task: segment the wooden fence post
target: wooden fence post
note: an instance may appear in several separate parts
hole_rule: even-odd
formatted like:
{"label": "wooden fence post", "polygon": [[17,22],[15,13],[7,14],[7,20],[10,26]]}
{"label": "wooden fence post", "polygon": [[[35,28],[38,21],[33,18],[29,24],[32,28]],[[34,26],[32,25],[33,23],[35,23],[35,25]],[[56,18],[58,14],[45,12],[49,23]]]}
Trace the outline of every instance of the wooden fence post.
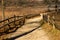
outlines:
{"label": "wooden fence post", "polygon": [[[8,21],[7,19],[8,23],[9,23],[10,21],[8,16]],[[10,24],[9,24],[8,25],[10,30]]]}
{"label": "wooden fence post", "polygon": [[[19,20],[19,24],[20,26],[24,25],[25,22],[25,17],[21,18],[21,20]],[[20,18],[19,19],[20,19]]]}
{"label": "wooden fence post", "polygon": [[21,21],[19,16],[19,24],[21,27]]}
{"label": "wooden fence post", "polygon": [[50,16],[48,14],[48,24],[50,24]]}
{"label": "wooden fence post", "polygon": [[15,19],[16,21],[16,16],[14,14],[14,24],[16,28]]}
{"label": "wooden fence post", "polygon": [[53,17],[53,29],[55,29],[55,17],[53,15],[52,19]]}

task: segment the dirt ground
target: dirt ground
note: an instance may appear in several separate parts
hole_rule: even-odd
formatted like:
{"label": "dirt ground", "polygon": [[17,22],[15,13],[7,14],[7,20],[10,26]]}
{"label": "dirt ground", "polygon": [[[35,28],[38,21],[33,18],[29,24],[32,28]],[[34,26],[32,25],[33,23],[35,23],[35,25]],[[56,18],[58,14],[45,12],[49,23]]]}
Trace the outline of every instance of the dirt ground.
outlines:
{"label": "dirt ground", "polygon": [[[48,23],[45,24],[41,27],[46,29],[39,30],[42,28],[40,28],[29,34],[22,37],[15,39],[18,40],[60,40],[60,30],[54,29],[52,29],[52,26],[47,24]],[[41,7],[43,8],[37,7],[20,7],[16,8],[9,8],[5,9],[4,14],[5,12],[5,18],[12,17],[10,16],[17,15],[21,15],[32,14],[36,14],[37,13],[38,14],[43,13],[48,10],[46,9],[48,8],[45,8]],[[17,35],[19,32],[22,33],[26,31],[34,28],[40,24],[33,23],[35,24],[31,24],[25,25],[21,28],[17,30],[16,34],[14,34],[15,35]],[[0,9],[0,20],[2,20],[2,9]],[[12,33],[11,35],[9,35],[9,36],[14,35]],[[4,36],[6,37],[6,35]],[[25,30],[22,30],[23,29]],[[49,30],[50,30],[50,31],[49,32]],[[8,37],[8,34],[7,36]],[[3,38],[3,37],[2,36],[2,38]]]}
{"label": "dirt ground", "polygon": [[[15,40],[60,40],[60,35],[59,35],[60,34],[60,30],[57,30],[57,29],[53,29],[53,26],[49,25],[48,23],[46,23],[43,25],[40,28],[36,29],[36,30],[24,36],[16,38]],[[7,37],[10,38],[10,37],[13,37],[17,35],[23,34],[22,33],[26,32],[32,29],[33,29],[40,25],[40,23],[31,23],[31,24],[26,24],[24,25],[15,32],[13,33],[2,36],[1,38],[7,38]],[[32,19],[29,19],[29,21],[27,20],[27,22],[29,22],[30,23],[31,21],[30,20],[33,20],[32,22],[34,21],[39,21],[40,20],[40,17],[37,17]],[[37,19],[39,19],[39,20],[34,20],[35,19],[37,18]],[[30,21],[30,22],[29,21]]]}
{"label": "dirt ground", "polygon": [[[6,7],[8,8],[4,9],[5,18],[11,17],[11,16],[16,15],[20,15],[33,14],[37,14],[42,13],[46,11],[47,11],[47,6],[46,8],[44,7],[16,7],[18,8],[14,7]],[[2,9],[0,9],[0,19],[2,19]]]}

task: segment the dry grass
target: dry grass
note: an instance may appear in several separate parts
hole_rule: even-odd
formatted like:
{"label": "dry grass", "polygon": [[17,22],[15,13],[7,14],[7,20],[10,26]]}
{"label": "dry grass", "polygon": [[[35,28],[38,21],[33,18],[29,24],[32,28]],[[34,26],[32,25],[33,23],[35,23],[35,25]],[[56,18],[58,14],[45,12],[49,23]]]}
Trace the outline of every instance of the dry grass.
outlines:
{"label": "dry grass", "polygon": [[46,31],[50,30],[48,29],[52,28],[50,32],[47,34],[50,40],[60,40],[60,36],[59,33],[60,35],[60,30],[56,29],[57,28],[54,29],[53,27],[54,26],[50,26],[51,27],[49,28],[48,28],[49,26],[48,26],[45,24],[44,28],[45,26],[47,30]]}

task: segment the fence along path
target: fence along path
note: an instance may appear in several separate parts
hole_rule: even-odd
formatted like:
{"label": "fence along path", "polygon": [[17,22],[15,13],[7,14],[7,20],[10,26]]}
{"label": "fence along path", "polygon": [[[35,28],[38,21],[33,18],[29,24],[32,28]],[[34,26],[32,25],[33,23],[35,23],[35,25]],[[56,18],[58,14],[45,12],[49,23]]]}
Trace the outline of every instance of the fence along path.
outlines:
{"label": "fence along path", "polygon": [[15,16],[14,14],[14,16],[1,21],[0,20],[0,24],[4,23],[4,24],[0,26],[0,36],[2,36],[2,35],[11,33],[16,32],[16,30],[22,26],[23,24],[24,26],[25,20],[26,19],[27,19],[40,15],[38,14],[29,14],[31,15],[19,16]]}
{"label": "fence along path", "polygon": [[[16,31],[20,26],[24,25],[24,18],[21,16],[15,16],[8,18],[4,20],[0,21],[0,23],[3,23],[4,21],[4,24],[0,26],[0,35],[11,33]],[[17,22],[18,22],[18,23],[17,24]],[[18,26],[19,26],[19,27],[18,28]]]}

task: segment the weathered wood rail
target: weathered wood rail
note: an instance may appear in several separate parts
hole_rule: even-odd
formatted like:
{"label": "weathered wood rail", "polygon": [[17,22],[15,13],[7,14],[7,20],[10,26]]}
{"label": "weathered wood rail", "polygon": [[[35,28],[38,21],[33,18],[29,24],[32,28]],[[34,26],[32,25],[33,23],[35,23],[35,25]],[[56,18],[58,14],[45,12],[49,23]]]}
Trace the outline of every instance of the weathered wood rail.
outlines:
{"label": "weathered wood rail", "polygon": [[[17,29],[23,25],[24,25],[25,19],[21,16],[14,16],[9,18],[8,18],[4,20],[0,21],[0,23],[4,23],[4,24],[0,26],[0,35],[7,34],[13,32],[15,32]],[[11,20],[13,21],[10,21]],[[17,22],[18,22],[18,23],[17,24]],[[19,24],[19,27],[18,26]],[[9,31],[10,31],[10,32],[9,33]]]}
{"label": "weathered wood rail", "polygon": [[28,19],[36,16],[40,16],[40,14],[31,14],[29,15],[19,16],[15,16],[14,14],[14,16],[1,21],[0,20],[0,24],[4,23],[4,24],[0,26],[0,36],[6,34],[13,33],[14,32],[23,25],[24,25],[25,21],[25,19]]}

